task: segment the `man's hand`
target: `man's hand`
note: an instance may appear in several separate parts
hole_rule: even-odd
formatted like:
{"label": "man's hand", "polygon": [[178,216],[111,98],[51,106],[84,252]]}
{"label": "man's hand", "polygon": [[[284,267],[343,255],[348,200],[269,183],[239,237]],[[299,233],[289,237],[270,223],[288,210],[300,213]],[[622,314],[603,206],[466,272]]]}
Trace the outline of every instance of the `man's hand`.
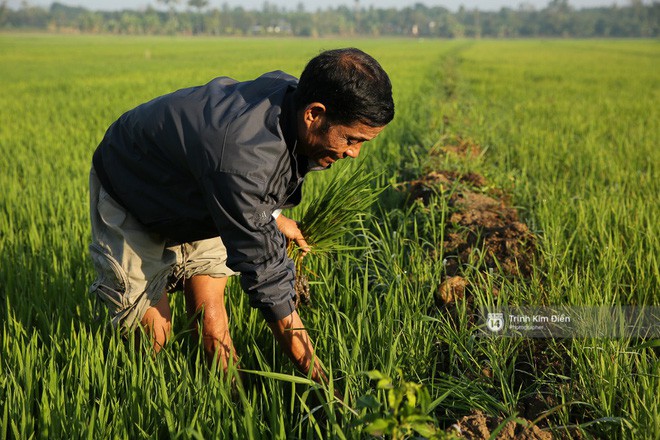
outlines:
{"label": "man's hand", "polygon": [[284,216],[285,215],[280,214],[276,219],[276,221],[278,228],[285,236],[289,240],[293,240],[302,250],[302,256],[306,255],[311,248],[307,243],[301,231],[297,222]]}
{"label": "man's hand", "polygon": [[268,324],[272,331],[281,348],[294,363],[299,371],[305,374],[309,373],[310,368],[312,368],[312,361],[314,361],[311,377],[314,381],[323,384],[327,384],[328,380],[322,368],[318,359],[314,358],[314,347],[300,318],[296,310],[292,314],[280,320]]}

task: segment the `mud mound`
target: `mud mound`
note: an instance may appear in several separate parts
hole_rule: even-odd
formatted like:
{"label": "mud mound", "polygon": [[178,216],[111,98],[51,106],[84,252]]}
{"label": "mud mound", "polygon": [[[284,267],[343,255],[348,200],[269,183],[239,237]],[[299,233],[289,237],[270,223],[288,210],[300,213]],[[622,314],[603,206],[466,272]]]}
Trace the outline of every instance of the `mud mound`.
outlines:
{"label": "mud mound", "polygon": [[[500,269],[504,275],[529,277],[531,275],[534,252],[534,237],[527,226],[519,221],[517,210],[505,205],[503,201],[494,199],[486,195],[466,190],[451,196],[449,204],[455,209],[448,219],[451,225],[444,243],[445,254],[457,257],[447,260],[447,275],[455,275],[460,264],[482,265],[489,269]],[[474,250],[482,250],[480,254]]]}
{"label": "mud mound", "polygon": [[450,215],[445,233],[445,240],[442,244],[446,258],[446,271],[448,276],[456,276],[461,265],[469,264],[484,270],[499,270],[503,275],[529,277],[532,271],[532,264],[535,251],[534,236],[526,225],[519,221],[518,211],[513,207],[508,206],[505,198],[496,190],[487,191],[488,181],[478,173],[460,173],[456,171],[442,170],[431,172],[407,185],[409,195],[412,200],[421,199],[424,204],[428,204],[433,194],[443,194],[449,198]]}
{"label": "mud mound", "polygon": [[469,187],[480,188],[487,186],[487,180],[479,174],[471,172],[463,173],[447,170],[441,170],[439,171],[432,171],[419,179],[408,182],[407,187],[411,199],[421,199],[424,204],[428,204],[432,195],[439,192],[444,193],[450,191],[458,183]]}
{"label": "mud mound", "polygon": [[[475,440],[485,440],[490,438],[493,433],[502,423],[504,419],[487,416],[481,411],[476,410],[460,419],[451,429],[458,434],[460,438]],[[518,440],[550,440],[554,438],[551,433],[543,431],[536,426],[530,426],[531,423],[526,426],[515,421],[510,421],[498,432],[495,438],[501,440],[515,439]]]}
{"label": "mud mound", "polygon": [[466,139],[459,136],[454,136],[452,137],[447,137],[441,141],[441,145],[431,150],[430,155],[432,156],[445,155],[456,156],[463,159],[475,159],[482,154],[482,149],[480,146],[470,139]]}

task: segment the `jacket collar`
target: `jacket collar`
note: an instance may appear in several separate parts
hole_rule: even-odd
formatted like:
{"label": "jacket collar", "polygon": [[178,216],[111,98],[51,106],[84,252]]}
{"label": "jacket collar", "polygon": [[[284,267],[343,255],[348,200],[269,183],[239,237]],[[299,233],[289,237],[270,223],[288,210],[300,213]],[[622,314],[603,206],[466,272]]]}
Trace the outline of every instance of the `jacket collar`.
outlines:
{"label": "jacket collar", "polygon": [[293,97],[295,90],[295,86],[289,86],[286,92],[281,105],[280,128],[283,134],[285,142],[289,151],[294,154],[297,141],[296,112]]}
{"label": "jacket collar", "polygon": [[292,158],[292,167],[296,178],[302,177],[310,171],[318,171],[330,168],[330,166],[326,167],[322,167],[311,161],[305,156],[298,154],[296,150],[298,140],[297,131],[297,113],[295,108],[294,97],[295,87],[290,85],[283,100],[281,112],[280,125],[284,138],[286,144]]}

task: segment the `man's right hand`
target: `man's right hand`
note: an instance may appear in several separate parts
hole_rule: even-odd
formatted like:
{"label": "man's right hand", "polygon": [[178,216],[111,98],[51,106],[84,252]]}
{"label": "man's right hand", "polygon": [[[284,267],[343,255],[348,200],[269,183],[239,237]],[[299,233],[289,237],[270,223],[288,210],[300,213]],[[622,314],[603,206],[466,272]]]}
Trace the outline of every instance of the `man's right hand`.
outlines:
{"label": "man's right hand", "polygon": [[318,359],[315,358],[313,345],[305,328],[296,310],[295,311],[290,315],[277,321],[268,324],[274,336],[282,349],[286,354],[294,363],[298,370],[305,374],[309,373],[310,368],[312,368],[311,378],[315,381],[322,384],[328,384],[328,379],[324,372]]}

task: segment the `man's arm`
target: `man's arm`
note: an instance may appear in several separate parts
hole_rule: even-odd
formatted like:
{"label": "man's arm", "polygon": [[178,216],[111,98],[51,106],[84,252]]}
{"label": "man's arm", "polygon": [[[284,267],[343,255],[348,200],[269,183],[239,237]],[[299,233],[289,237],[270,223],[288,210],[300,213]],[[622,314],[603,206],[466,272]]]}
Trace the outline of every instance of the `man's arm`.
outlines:
{"label": "man's arm", "polygon": [[[319,383],[327,383],[328,380],[317,358],[314,357],[314,347],[304,326],[297,312],[296,310],[290,315],[277,321],[268,324],[280,346],[301,372],[308,374],[313,359],[314,365],[311,376],[313,380]],[[278,229],[284,234],[287,239],[295,242],[303,251],[303,257],[310,249],[299,227],[299,223],[280,214],[276,218]]]}
{"label": "man's arm", "polygon": [[267,323],[283,351],[294,363],[299,370],[304,374],[308,374],[313,361],[314,363],[310,378],[319,383],[327,383],[328,379],[323,371],[320,363],[318,359],[314,357],[314,347],[304,326],[297,312],[296,310],[290,315],[277,321]]}
{"label": "man's arm", "polygon": [[208,207],[227,250],[227,266],[236,272],[240,272],[241,287],[249,296],[251,306],[259,309],[267,321],[275,321],[289,315],[295,310],[294,295],[295,267],[293,261],[286,256],[286,241],[271,214],[273,207],[264,202],[260,195],[264,191],[262,182],[241,174],[219,171],[205,174],[202,180]]}

